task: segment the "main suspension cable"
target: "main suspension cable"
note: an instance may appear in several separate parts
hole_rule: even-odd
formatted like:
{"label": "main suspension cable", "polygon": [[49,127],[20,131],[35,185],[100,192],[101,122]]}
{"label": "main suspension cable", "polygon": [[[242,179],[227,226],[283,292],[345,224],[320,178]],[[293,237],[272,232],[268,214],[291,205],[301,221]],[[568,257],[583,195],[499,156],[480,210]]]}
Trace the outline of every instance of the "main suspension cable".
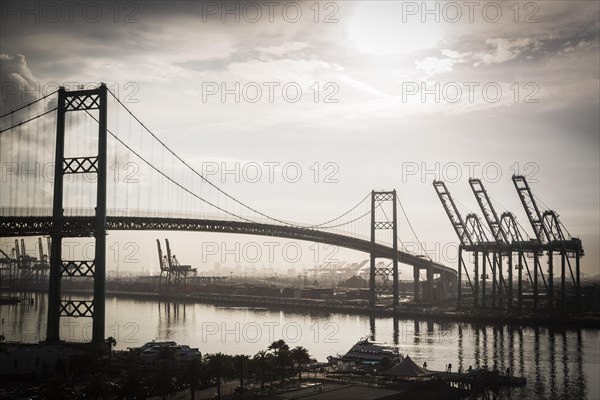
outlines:
{"label": "main suspension cable", "polygon": [[[115,134],[107,128],[107,132],[120,143],[146,164],[161,175],[174,184],[188,193],[197,198],[203,202],[233,217],[238,218],[247,222],[254,223],[254,221],[245,218],[230,212],[204,199],[187,189],[160,170],[154,166],[148,161],[125,143]],[[84,110],[97,122],[99,122],[97,118],[90,114],[88,110]]]}
{"label": "main suspension cable", "polygon": [[0,118],[3,118],[7,116],[15,113],[38,102],[58,92],[58,90],[55,91],[35,100],[29,103],[11,111],[3,115],[0,115]]}
{"label": "main suspension cable", "polygon": [[57,110],[57,107],[54,108],[49,110],[43,113],[36,116],[20,122],[16,124],[6,128],[0,130],[0,133],[2,133],[9,130],[20,126],[37,119],[45,115]]}

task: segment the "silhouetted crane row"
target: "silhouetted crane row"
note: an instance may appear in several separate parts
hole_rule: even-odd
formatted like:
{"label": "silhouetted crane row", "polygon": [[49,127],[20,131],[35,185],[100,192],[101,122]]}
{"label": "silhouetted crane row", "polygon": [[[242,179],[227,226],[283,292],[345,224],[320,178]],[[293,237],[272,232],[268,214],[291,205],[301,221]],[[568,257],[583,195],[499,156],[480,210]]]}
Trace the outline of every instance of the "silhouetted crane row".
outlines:
{"label": "silhouetted crane row", "polygon": [[[568,266],[574,289],[574,296],[579,306],[581,302],[580,277],[580,257],[584,255],[581,240],[570,236],[560,221],[556,212],[551,210],[540,211],[525,177],[514,174],[512,179],[535,235],[534,239],[524,240],[514,214],[505,212],[499,217],[485,188],[479,179],[469,179],[469,183],[491,233],[493,241],[489,240],[478,216],[472,213],[463,219],[444,182],[434,181],[433,185],[459,239],[459,282],[463,271],[466,273],[468,283],[472,290],[474,306],[486,307],[487,271],[487,266],[490,266],[492,277],[492,308],[507,306],[514,307],[513,268],[513,255],[517,254],[517,264],[514,268],[518,271],[517,282],[517,304],[520,309],[523,305],[523,282],[522,271],[524,266],[533,292],[533,306],[538,309],[540,300],[539,290],[540,286],[539,276],[544,287],[548,307],[554,307],[554,282],[553,259],[554,253],[558,252],[561,257],[561,305],[567,307],[566,267]],[[463,250],[473,254],[475,279],[471,280],[463,256]],[[546,276],[542,270],[540,258],[547,255],[548,270]],[[506,281],[503,272],[503,258],[506,258],[508,275]],[[527,257],[534,259],[533,277],[527,261]],[[464,301],[459,284],[458,301],[460,306]],[[575,258],[575,273],[573,273],[571,258]],[[482,274],[479,275],[480,252],[482,264]],[[478,285],[481,279],[481,291]]]}
{"label": "silhouetted crane row", "polygon": [[[572,236],[567,237],[563,234],[562,225],[556,212],[552,210],[546,210],[541,214],[525,177],[520,175],[513,175],[512,179],[537,239],[538,251],[534,252],[534,261],[539,268],[545,283],[544,275],[539,262],[539,253],[546,251],[548,258],[548,281],[547,290],[549,294],[549,306],[553,306],[554,301],[553,268],[553,252],[559,252],[561,259],[561,305],[566,306],[566,266],[567,264],[574,287],[577,306],[581,306],[580,263],[580,259],[584,254],[581,240]],[[537,285],[534,285],[534,301],[537,306]],[[571,258],[575,258],[575,275],[572,268]],[[534,282],[536,279],[538,268],[534,268]]]}
{"label": "silhouetted crane row", "polygon": [[36,258],[27,254],[24,238],[20,240],[20,247],[18,240],[15,240],[15,246],[16,274],[16,278],[22,280],[39,280],[48,275],[49,267],[48,257],[44,254],[42,244],[42,239],[38,237],[38,253],[39,259]]}

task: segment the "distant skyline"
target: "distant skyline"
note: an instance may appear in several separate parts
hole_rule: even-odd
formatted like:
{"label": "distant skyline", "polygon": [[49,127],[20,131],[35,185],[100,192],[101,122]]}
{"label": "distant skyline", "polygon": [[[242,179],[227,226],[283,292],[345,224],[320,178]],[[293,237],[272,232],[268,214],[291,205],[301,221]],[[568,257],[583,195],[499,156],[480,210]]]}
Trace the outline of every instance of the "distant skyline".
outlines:
{"label": "distant skyline", "polygon": [[[469,177],[481,178],[499,210],[513,211],[529,236],[534,236],[511,180],[513,172],[526,175],[542,207],[555,210],[570,233],[583,241],[582,271],[597,276],[600,264],[600,78],[600,3],[596,1],[472,2],[348,1],[326,2],[127,2],[121,3],[84,1],[71,8],[65,3],[3,2],[0,11],[0,56],[1,114],[64,84],[70,88],[104,81],[146,125],[185,160],[227,192],[273,217],[310,224],[325,221],[349,209],[373,189],[396,189],[414,229],[434,259],[455,266],[456,237],[432,186],[433,179],[444,179],[463,212],[481,213],[467,182]],[[256,243],[266,255],[270,242],[278,242],[277,251],[291,241],[255,236],[171,232],[109,233],[109,270],[120,262],[120,271],[158,270],[155,238],[169,238],[183,264],[212,264],[224,255],[224,249]],[[278,253],[276,261],[260,260],[255,264],[280,264],[283,274],[291,264],[298,268],[323,263],[327,249],[320,245],[317,259],[311,243],[299,243],[303,256],[293,263]],[[3,168],[0,206],[7,205],[14,190],[9,171]],[[5,167],[17,152],[6,134],[1,134],[0,156]],[[338,261],[358,262],[368,255],[341,249],[334,254]],[[200,243],[216,243],[218,252],[204,259]],[[296,181],[283,168],[298,165],[302,176]],[[415,241],[405,223],[401,228],[405,239]],[[256,181],[248,174],[257,168],[263,175]],[[122,262],[134,250],[136,263]],[[35,155],[22,147],[24,161]],[[239,177],[226,171],[238,168]]]}

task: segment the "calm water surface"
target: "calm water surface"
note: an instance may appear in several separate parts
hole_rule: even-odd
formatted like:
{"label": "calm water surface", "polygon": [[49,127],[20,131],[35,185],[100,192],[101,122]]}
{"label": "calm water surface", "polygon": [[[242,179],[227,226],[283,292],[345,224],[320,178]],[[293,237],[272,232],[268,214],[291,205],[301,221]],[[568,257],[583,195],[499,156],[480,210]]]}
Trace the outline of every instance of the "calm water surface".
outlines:
{"label": "calm water surface", "polygon": [[[528,387],[503,392],[501,399],[600,399],[600,336],[597,330],[580,329],[521,328],[516,326],[490,326],[462,323],[437,323],[351,315],[308,312],[304,313],[186,303],[160,302],[113,297],[108,297],[106,307],[106,335],[117,338],[117,349],[139,346],[151,340],[171,340],[199,348],[202,353],[222,352],[230,354],[253,354],[269,345],[272,341],[283,338],[292,346],[300,345],[309,349],[311,355],[324,362],[327,356],[346,352],[360,337],[374,333],[376,340],[399,344],[402,353],[408,355],[420,365],[427,361],[428,369],[441,370],[450,362],[453,369],[481,366],[496,367],[503,372],[509,367],[514,374],[527,377]],[[19,294],[34,299],[34,304],[0,305],[0,314],[4,321],[2,328],[7,340],[35,342],[45,337],[46,325],[47,295],[39,293]],[[91,320],[86,318],[61,318],[61,338],[73,341],[88,341],[91,335]]]}

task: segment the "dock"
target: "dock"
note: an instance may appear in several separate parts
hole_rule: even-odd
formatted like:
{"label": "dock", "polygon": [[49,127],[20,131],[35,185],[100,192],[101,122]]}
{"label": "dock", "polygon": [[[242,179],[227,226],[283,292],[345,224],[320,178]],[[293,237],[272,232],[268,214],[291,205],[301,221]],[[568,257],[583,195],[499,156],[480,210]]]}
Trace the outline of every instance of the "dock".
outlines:
{"label": "dock", "polygon": [[476,391],[480,389],[487,388],[512,387],[521,387],[526,385],[526,378],[522,377],[502,374],[496,370],[490,370],[483,368],[474,370],[467,372],[428,371],[433,375],[444,381],[451,386],[470,391]]}

